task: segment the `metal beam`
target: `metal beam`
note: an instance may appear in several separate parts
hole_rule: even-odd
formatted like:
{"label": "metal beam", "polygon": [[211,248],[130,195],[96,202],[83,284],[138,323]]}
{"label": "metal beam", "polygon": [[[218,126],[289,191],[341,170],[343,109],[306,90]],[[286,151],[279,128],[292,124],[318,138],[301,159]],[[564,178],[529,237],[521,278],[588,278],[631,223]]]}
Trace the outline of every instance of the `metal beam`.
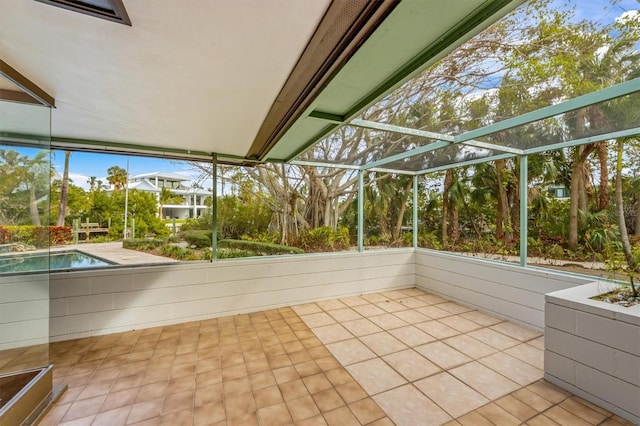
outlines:
{"label": "metal beam", "polygon": [[640,77],[632,80],[622,83],[594,92],[574,98],[558,104],[546,107],[486,126],[455,136],[455,142],[462,142],[520,126],[551,117],[597,103],[606,101],[632,93],[640,91]]}
{"label": "metal beam", "polygon": [[410,128],[384,123],[380,123],[366,120],[354,119],[349,122],[348,125],[369,129],[401,134],[414,136],[442,141],[454,142],[453,136],[417,129]]}
{"label": "metal beam", "polygon": [[488,149],[506,152],[518,155],[523,155],[524,151],[520,149],[504,146],[494,144],[475,140],[460,142],[460,144],[465,145],[471,146],[484,149]]}
{"label": "metal beam", "polygon": [[418,246],[418,176],[414,174],[413,179],[413,227],[412,231],[413,243],[413,247],[415,250]]}
{"label": "metal beam", "polygon": [[212,157],[212,178],[213,182],[212,189],[212,257],[211,261],[214,262],[217,258],[217,197],[218,193],[217,188],[217,169],[218,163],[217,158],[217,154],[213,152]]}
{"label": "metal beam", "polygon": [[325,112],[319,111],[312,111],[307,117],[318,119],[324,121],[326,121],[337,124],[344,124],[344,117],[340,115]]}
{"label": "metal beam", "polygon": [[520,265],[524,267],[527,266],[528,246],[528,157],[524,155],[520,157]]}
{"label": "metal beam", "polygon": [[397,161],[410,157],[428,152],[448,146],[451,142],[439,141],[427,145],[394,155],[369,163],[362,167],[363,170],[367,170],[390,163],[390,162]]}
{"label": "metal beam", "polygon": [[517,156],[510,153],[506,153],[488,157],[475,159],[457,163],[451,164],[446,165],[433,168],[421,170],[422,171],[417,172],[418,175],[445,170],[456,167],[462,167],[477,164],[498,160],[503,159],[511,158]]}
{"label": "metal beam", "polygon": [[412,176],[417,175],[417,172],[413,171],[405,170],[392,169],[382,168],[374,168],[366,170],[368,171],[386,173],[391,173],[403,175],[407,175]]}
{"label": "metal beam", "polygon": [[357,220],[357,246],[358,252],[363,252],[364,248],[363,241],[364,243],[364,177],[364,173],[361,169],[358,173],[358,196],[357,203],[358,201],[357,209],[358,207]]}
{"label": "metal beam", "polygon": [[347,169],[360,170],[361,166],[341,164],[335,163],[327,163],[312,161],[304,161],[292,160],[289,164],[302,166],[321,167],[328,168]]}
{"label": "metal beam", "polygon": [[615,132],[610,132],[605,134],[592,136],[548,145],[532,148],[523,151],[527,155],[570,147],[613,139],[624,137],[632,136],[640,134],[640,127],[637,127],[629,129]]}

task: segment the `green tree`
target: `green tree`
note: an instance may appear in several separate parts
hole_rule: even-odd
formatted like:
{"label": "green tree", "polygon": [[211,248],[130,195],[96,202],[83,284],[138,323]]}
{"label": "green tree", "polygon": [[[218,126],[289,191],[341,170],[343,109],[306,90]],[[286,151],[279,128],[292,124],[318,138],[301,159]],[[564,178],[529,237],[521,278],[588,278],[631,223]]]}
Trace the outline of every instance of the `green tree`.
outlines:
{"label": "green tree", "polygon": [[111,166],[107,171],[107,180],[113,187],[114,191],[118,191],[124,188],[126,184],[127,180],[127,171],[119,166]]}

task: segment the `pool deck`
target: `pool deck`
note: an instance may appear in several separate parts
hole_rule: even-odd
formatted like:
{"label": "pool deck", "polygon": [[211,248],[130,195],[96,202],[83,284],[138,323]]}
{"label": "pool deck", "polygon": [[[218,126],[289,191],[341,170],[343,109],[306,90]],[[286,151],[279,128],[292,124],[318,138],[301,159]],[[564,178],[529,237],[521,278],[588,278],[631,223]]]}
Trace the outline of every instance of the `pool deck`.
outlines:
{"label": "pool deck", "polygon": [[177,262],[177,260],[165,257],[150,254],[134,250],[126,249],[122,247],[122,242],[109,242],[107,243],[83,244],[73,244],[61,246],[52,246],[50,249],[51,252],[75,250],[113,262],[120,265],[143,264],[150,264],[173,263]]}

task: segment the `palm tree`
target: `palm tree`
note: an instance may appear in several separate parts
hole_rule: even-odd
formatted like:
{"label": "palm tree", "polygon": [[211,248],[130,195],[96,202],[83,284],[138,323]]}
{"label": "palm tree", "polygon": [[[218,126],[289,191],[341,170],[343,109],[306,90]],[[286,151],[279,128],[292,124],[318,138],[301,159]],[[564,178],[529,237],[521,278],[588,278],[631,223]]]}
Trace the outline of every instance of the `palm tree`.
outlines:
{"label": "palm tree", "polygon": [[113,187],[114,191],[122,190],[126,184],[127,180],[127,171],[119,166],[111,166],[107,171],[108,175],[107,180]]}
{"label": "palm tree", "polygon": [[91,176],[87,181],[87,182],[90,186],[90,192],[91,192],[95,191],[96,187],[97,179],[95,176]]}

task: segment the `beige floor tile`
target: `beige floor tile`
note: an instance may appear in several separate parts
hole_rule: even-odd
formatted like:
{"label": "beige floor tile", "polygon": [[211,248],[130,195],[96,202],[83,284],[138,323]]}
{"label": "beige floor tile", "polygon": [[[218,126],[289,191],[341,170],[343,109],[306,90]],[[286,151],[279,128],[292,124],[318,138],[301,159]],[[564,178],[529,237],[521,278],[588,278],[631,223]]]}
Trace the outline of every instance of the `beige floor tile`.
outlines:
{"label": "beige floor tile", "polygon": [[296,426],[327,426],[327,422],[326,421],[322,415],[319,415],[314,417],[300,421],[295,423]]}
{"label": "beige floor tile", "polygon": [[538,349],[543,350],[545,349],[544,342],[544,336],[540,336],[540,337],[533,339],[528,342],[527,343],[537,348]]}
{"label": "beige floor tile", "polygon": [[443,323],[438,320],[434,320],[415,325],[416,327],[438,339],[443,339],[455,336],[461,334],[459,331]]}
{"label": "beige floor tile", "polygon": [[361,342],[356,339],[351,339],[329,344],[327,347],[337,360],[344,366],[376,357],[375,353],[373,352]]}
{"label": "beige floor tile", "polygon": [[441,342],[432,342],[415,348],[415,350],[441,368],[446,369],[452,368],[471,361],[471,358],[468,357],[460,352]]}
{"label": "beige floor tile", "polygon": [[335,389],[332,387],[328,389],[318,393],[312,395],[319,409],[323,412],[327,412],[345,405],[343,400]]}
{"label": "beige floor tile", "polygon": [[340,324],[344,327],[355,336],[359,337],[370,334],[376,333],[382,331],[382,329],[364,317],[363,319],[361,319],[345,322]]}
{"label": "beige floor tile", "polygon": [[386,301],[388,298],[384,296],[380,293],[374,293],[370,294],[366,294],[361,296],[361,297],[371,303],[377,303]]}
{"label": "beige floor tile", "polygon": [[333,317],[336,321],[340,322],[344,322],[363,318],[362,316],[351,308],[346,308],[342,309],[337,309],[326,312]]}
{"label": "beige floor tile", "polygon": [[501,407],[494,403],[490,403],[477,410],[482,416],[486,418],[494,424],[504,426],[516,426],[520,424],[520,420],[512,415]]}
{"label": "beige floor tile", "polygon": [[456,315],[466,312],[473,311],[473,309],[454,302],[447,301],[438,305],[438,307]]}
{"label": "beige floor tile", "polygon": [[62,419],[63,422],[65,422],[85,417],[94,415],[98,413],[103,403],[106,398],[106,395],[102,395],[95,397],[86,399],[73,402],[67,411]]}
{"label": "beige floor tile", "polygon": [[520,388],[518,384],[508,379],[476,361],[475,361],[450,370],[449,372],[455,376],[460,380],[473,388],[488,398],[492,400],[496,399]]}
{"label": "beige floor tile", "polygon": [[474,338],[499,350],[503,350],[520,344],[520,341],[512,338],[506,335],[493,330],[489,328],[482,328],[484,329],[475,330],[468,333],[469,336]]}
{"label": "beige floor tile", "polygon": [[364,389],[370,395],[374,395],[379,393],[406,383],[407,381],[380,358],[374,358],[374,359],[354,364],[346,367],[349,372],[353,377]]}
{"label": "beige floor tile", "polygon": [[474,411],[463,416],[458,418],[457,420],[461,425],[466,426],[494,426],[494,424],[487,419],[478,412]]}
{"label": "beige floor tile", "polygon": [[353,309],[361,315],[366,318],[374,316],[381,315],[386,313],[385,311],[371,303],[368,303],[365,305],[352,306],[352,310]]}
{"label": "beige floor tile", "polygon": [[391,291],[386,291],[379,293],[381,295],[390,300],[397,300],[402,299],[407,297],[407,295],[404,291],[400,290],[389,290]]}
{"label": "beige floor tile", "polygon": [[523,388],[511,394],[514,397],[521,401],[525,404],[533,409],[538,412],[542,412],[554,404],[541,396],[527,389]]}
{"label": "beige floor tile", "polygon": [[370,317],[368,319],[384,330],[390,330],[409,325],[407,323],[396,316],[392,314],[387,313],[387,314],[378,315]]}
{"label": "beige floor tile", "polygon": [[353,380],[350,374],[342,367],[340,367],[335,369],[324,372],[329,381],[335,386],[343,384]]}
{"label": "beige floor tile", "polygon": [[426,294],[422,295],[416,296],[417,299],[422,301],[428,305],[430,305],[442,303],[446,302],[447,300],[435,295],[431,294]]}
{"label": "beige floor tile", "polygon": [[499,352],[479,360],[479,362],[517,383],[523,386],[533,383],[543,378],[544,374],[544,371],[517,359],[503,352]]}
{"label": "beige floor tile", "polygon": [[460,335],[445,339],[443,342],[463,353],[473,359],[481,358],[497,352],[497,349],[471,337],[465,334]]}
{"label": "beige floor tile", "polygon": [[584,404],[575,397],[571,397],[561,402],[559,406],[588,422],[595,425],[600,424],[602,421],[611,416],[611,413],[605,412],[602,410],[596,410]]}
{"label": "beige floor tile", "polygon": [[545,380],[541,380],[526,387],[526,389],[530,391],[535,393],[551,402],[556,404],[571,396],[570,393],[550,383]]}
{"label": "beige floor tile", "polygon": [[365,425],[382,418],[385,417],[385,414],[374,400],[370,398],[366,398],[356,402],[349,404],[349,408],[361,424]]}
{"label": "beige floor tile", "polygon": [[380,332],[360,337],[360,341],[362,342],[379,356],[381,356],[407,349],[406,345],[387,332]]}
{"label": "beige floor tile", "polygon": [[410,382],[435,374],[441,370],[439,367],[412,349],[408,349],[403,351],[391,354],[383,357],[383,360],[396,370]]}
{"label": "beige floor tile", "polygon": [[284,401],[292,400],[308,395],[308,391],[302,380],[299,379],[294,381],[278,385]]}
{"label": "beige floor tile", "polygon": [[536,338],[541,336],[541,333],[518,325],[514,323],[508,322],[502,322],[504,323],[497,324],[490,327],[492,329],[499,332],[523,342]]}
{"label": "beige floor tile", "polygon": [[386,300],[386,301],[375,303],[375,305],[387,312],[389,313],[393,313],[401,311],[408,309],[405,305],[390,300]]}
{"label": "beige floor tile", "polygon": [[503,319],[494,316],[478,311],[471,311],[459,314],[464,318],[475,322],[485,327],[497,324],[504,321]]}
{"label": "beige floor tile", "polygon": [[[130,406],[125,406],[107,411],[104,411],[96,415],[92,423],[91,422],[92,426],[112,426],[125,425],[127,420],[128,415],[131,408]],[[191,417],[188,419],[191,420]]]}
{"label": "beige floor tile", "polygon": [[431,320],[432,319],[412,309],[408,309],[410,310],[406,310],[394,313],[395,316],[401,319],[409,324],[417,324]]}
{"label": "beige floor tile", "polygon": [[398,339],[410,347],[414,347],[422,345],[436,340],[434,337],[413,326],[406,326],[391,330],[388,332]]}
{"label": "beige floor tile", "polygon": [[515,417],[524,422],[538,414],[538,411],[530,407],[512,395],[507,395],[495,401],[495,403]]}
{"label": "beige floor tile", "polygon": [[134,423],[160,416],[162,409],[164,398],[157,398],[151,400],[134,404],[131,408],[127,421],[129,423]]}
{"label": "beige floor tile", "polygon": [[387,415],[396,425],[407,426],[437,426],[452,420],[450,416],[411,384],[405,385],[374,396],[373,398]]}
{"label": "beige floor tile", "polygon": [[544,412],[545,416],[551,419],[557,423],[562,425],[581,426],[588,426],[591,424],[574,414],[566,410],[559,405],[556,405]]}
{"label": "beige floor tile", "polygon": [[359,426],[360,423],[353,414],[347,407],[341,407],[323,414],[326,421],[329,426]]}
{"label": "beige floor tile", "polygon": [[353,338],[352,334],[340,324],[333,324],[331,325],[325,326],[312,329],[316,336],[322,343],[326,345],[331,343],[348,339]]}
{"label": "beige floor tile", "polygon": [[474,390],[446,372],[443,372],[418,381],[413,384],[441,408],[454,418],[459,417],[486,404],[489,400]]}
{"label": "beige floor tile", "polygon": [[258,417],[261,426],[275,426],[288,425],[294,423],[289,413],[289,411],[285,403],[280,403],[278,404],[272,405],[258,409]]}
{"label": "beige floor tile", "polygon": [[352,307],[368,304],[370,303],[366,300],[358,296],[353,296],[351,297],[343,298],[339,300],[347,306]]}
{"label": "beige floor tile", "polygon": [[481,328],[482,326],[472,321],[466,319],[459,315],[453,315],[455,316],[446,317],[438,320],[448,326],[457,330],[462,333],[465,333]]}
{"label": "beige floor tile", "polygon": [[323,310],[328,311],[332,310],[339,309],[347,308],[347,305],[340,301],[335,299],[331,299],[333,300],[328,300],[317,302],[317,305],[321,307]]}
{"label": "beige floor tile", "polygon": [[313,328],[327,325],[332,324],[336,322],[331,316],[324,312],[315,313],[301,316],[300,317],[309,328]]}
{"label": "beige floor tile", "polygon": [[530,426],[560,426],[556,422],[542,414],[539,414],[525,423],[525,425]]}
{"label": "beige floor tile", "polygon": [[283,398],[279,386],[272,386],[270,387],[261,389],[254,392],[254,399],[256,406],[258,409],[283,402]]}
{"label": "beige floor tile", "polygon": [[322,312],[322,310],[317,304],[313,303],[308,303],[310,304],[307,304],[292,306],[292,309],[300,316]]}
{"label": "beige floor tile", "polygon": [[355,380],[351,379],[351,380],[343,384],[339,385],[335,387],[336,390],[342,398],[347,404],[360,400],[368,396],[364,390]]}
{"label": "beige floor tile", "polygon": [[418,312],[432,319],[438,319],[453,315],[451,313],[445,310],[433,305],[428,306],[415,309]]}
{"label": "beige floor tile", "polygon": [[309,395],[296,399],[287,401],[286,403],[290,413],[294,421],[297,422],[309,418],[313,417],[321,413],[320,412],[313,399],[310,395]]}
{"label": "beige floor tile", "polygon": [[314,375],[303,378],[303,381],[309,393],[313,395],[323,391],[332,388],[333,386],[326,377],[323,373]]}
{"label": "beige floor tile", "polygon": [[419,308],[422,307],[427,306],[427,304],[416,297],[407,297],[400,299],[396,300],[397,302],[402,304],[408,308],[413,309]]}
{"label": "beige floor tile", "polygon": [[539,369],[544,370],[544,350],[537,348],[532,345],[528,343],[523,343],[508,349],[505,352]]}

